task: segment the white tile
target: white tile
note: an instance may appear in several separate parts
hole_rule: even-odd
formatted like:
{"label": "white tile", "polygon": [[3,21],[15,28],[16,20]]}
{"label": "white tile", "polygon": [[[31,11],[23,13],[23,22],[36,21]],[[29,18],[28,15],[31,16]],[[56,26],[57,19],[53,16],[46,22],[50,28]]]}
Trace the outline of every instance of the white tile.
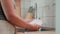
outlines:
{"label": "white tile", "polygon": [[43,22],[44,22],[42,26],[46,27],[50,27],[55,28],[55,17],[45,17]]}

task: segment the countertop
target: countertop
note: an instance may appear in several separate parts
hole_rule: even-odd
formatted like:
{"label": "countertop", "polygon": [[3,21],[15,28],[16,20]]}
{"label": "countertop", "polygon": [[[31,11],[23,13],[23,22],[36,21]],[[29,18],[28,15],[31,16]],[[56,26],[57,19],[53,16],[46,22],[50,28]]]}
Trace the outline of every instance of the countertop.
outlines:
{"label": "countertop", "polygon": [[53,31],[44,31],[40,32],[17,32],[17,34],[55,34],[55,32]]}

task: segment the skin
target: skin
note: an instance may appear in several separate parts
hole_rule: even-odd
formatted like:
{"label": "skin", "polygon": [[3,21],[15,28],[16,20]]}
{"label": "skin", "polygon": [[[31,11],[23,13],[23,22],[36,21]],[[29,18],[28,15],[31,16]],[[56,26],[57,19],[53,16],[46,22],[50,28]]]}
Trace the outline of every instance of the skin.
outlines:
{"label": "skin", "polygon": [[14,11],[15,11],[14,8],[12,1],[13,0],[1,0],[2,7],[4,11],[4,13],[8,21],[12,24],[16,26],[25,28],[31,30],[35,30],[33,31],[38,30],[38,25],[35,25],[29,24],[19,16],[16,15]]}

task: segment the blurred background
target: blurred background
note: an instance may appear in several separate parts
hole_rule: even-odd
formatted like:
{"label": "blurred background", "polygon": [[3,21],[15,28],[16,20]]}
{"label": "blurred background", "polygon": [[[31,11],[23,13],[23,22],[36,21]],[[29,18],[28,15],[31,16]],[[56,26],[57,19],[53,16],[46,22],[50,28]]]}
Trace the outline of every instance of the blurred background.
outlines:
{"label": "blurred background", "polygon": [[39,18],[44,21],[41,22],[43,22],[42,26],[45,27],[55,28],[55,16],[56,18],[55,13],[55,7],[56,9],[55,5],[56,7],[55,0],[21,0],[21,16],[24,18],[26,18],[26,14],[28,14],[29,10],[29,8],[33,7],[31,8],[34,10],[31,11],[34,15],[35,13],[34,17],[35,19],[39,19]]}

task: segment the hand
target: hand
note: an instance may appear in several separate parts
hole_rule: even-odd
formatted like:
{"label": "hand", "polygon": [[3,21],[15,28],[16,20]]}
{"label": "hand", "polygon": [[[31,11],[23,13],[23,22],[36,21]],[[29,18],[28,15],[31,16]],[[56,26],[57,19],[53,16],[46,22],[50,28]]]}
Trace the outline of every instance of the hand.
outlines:
{"label": "hand", "polygon": [[34,27],[31,28],[26,30],[34,31],[38,31],[39,29],[39,25],[35,24],[32,25],[33,24],[30,24]]}
{"label": "hand", "polygon": [[33,30],[36,31],[38,30],[40,26],[37,24],[33,24],[34,28]]}
{"label": "hand", "polygon": [[30,20],[26,20],[24,21],[31,25],[34,27],[30,29],[33,31],[37,31],[38,30],[40,26],[39,25],[34,23],[29,23],[33,21],[33,19],[28,19]]}
{"label": "hand", "polygon": [[35,31],[39,30],[39,27],[41,27],[37,24],[29,24],[33,26],[34,27],[30,28],[30,31]]}

